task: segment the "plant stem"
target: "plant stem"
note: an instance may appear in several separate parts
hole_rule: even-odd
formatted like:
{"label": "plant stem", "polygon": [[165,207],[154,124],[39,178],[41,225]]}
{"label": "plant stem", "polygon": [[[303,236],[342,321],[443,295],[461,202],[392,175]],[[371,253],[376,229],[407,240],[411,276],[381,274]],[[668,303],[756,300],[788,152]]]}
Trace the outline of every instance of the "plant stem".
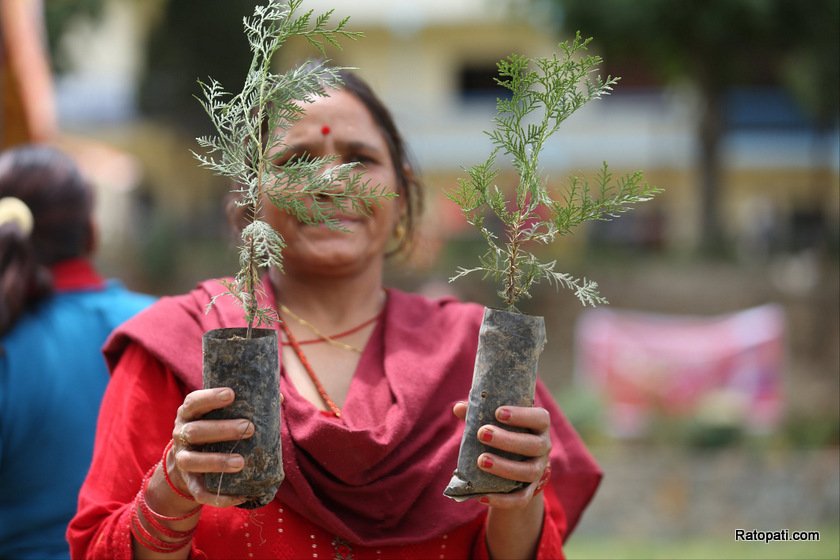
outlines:
{"label": "plant stem", "polygon": [[[257,188],[251,202],[251,223],[260,218],[262,196],[264,187],[263,182],[267,154],[263,136],[263,126],[266,101],[265,96],[265,80],[260,80],[259,99],[256,114],[257,147],[259,154],[257,168]],[[248,296],[248,308],[247,312],[248,324],[246,338],[251,338],[258,307],[256,286],[258,279],[258,272],[255,265],[258,257],[254,237],[248,239],[249,245],[248,271],[246,280]],[[267,56],[263,61],[261,71],[263,75],[267,74],[270,64],[270,60]]]}
{"label": "plant stem", "polygon": [[[245,280],[248,297],[246,316],[248,321],[246,336],[247,339],[251,339],[258,305],[256,298],[256,272],[253,265],[257,257],[254,237],[252,235],[248,241],[249,264],[247,268],[248,272]],[[255,203],[251,209],[254,213],[257,211]]]}
{"label": "plant stem", "polygon": [[517,199],[517,208],[515,220],[509,227],[508,233],[509,241],[508,245],[509,255],[508,269],[506,275],[505,302],[509,311],[515,310],[515,303],[518,298],[517,283],[517,279],[519,252],[521,241],[521,234],[523,219],[520,202]]}

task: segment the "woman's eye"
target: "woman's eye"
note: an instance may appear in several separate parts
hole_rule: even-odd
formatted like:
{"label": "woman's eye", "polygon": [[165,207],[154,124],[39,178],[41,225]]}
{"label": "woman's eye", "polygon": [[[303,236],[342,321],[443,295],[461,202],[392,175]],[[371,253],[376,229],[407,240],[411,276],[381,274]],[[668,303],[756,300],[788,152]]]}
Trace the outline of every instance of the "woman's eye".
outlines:
{"label": "woman's eye", "polygon": [[374,162],[373,158],[363,154],[352,154],[346,157],[347,163],[356,163],[362,165],[366,165]]}

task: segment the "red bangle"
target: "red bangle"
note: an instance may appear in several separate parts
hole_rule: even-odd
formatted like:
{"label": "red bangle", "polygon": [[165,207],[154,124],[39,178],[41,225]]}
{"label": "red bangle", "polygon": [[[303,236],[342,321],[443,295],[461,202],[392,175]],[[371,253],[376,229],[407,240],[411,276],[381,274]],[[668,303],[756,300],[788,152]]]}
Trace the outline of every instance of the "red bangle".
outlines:
{"label": "red bangle", "polygon": [[138,500],[135,508],[139,508],[140,515],[146,520],[153,529],[164,536],[175,539],[184,539],[191,536],[195,532],[195,528],[185,531],[181,531],[173,529],[164,525],[160,520],[156,519],[155,514],[143,500],[142,501]]}
{"label": "red bangle", "polygon": [[[157,464],[152,466],[144,477],[132,508],[130,530],[138,544],[151,551],[163,553],[174,552],[181,549],[189,544],[198,525],[187,531],[178,531],[165,526],[160,520],[173,521],[185,520],[193,516],[201,510],[201,504],[183,516],[169,517],[153,512],[146,502],[145,497],[151,477]],[[168,537],[176,539],[175,541],[166,541],[155,536],[146,529],[140,519],[140,512],[144,518],[155,530]]]}
{"label": "red bangle", "polygon": [[135,508],[139,508],[140,512],[145,520],[156,530],[160,533],[171,538],[182,539],[194,534],[195,528],[185,531],[181,531],[173,529],[163,524],[162,521],[178,521],[185,520],[194,516],[202,509],[200,505],[192,510],[181,516],[173,517],[160,514],[151,509],[145,499],[145,494],[148,487],[148,480],[138,493],[135,502]]}
{"label": "red bangle", "polygon": [[133,507],[130,528],[131,532],[138,544],[153,552],[166,553],[174,552],[179,550],[190,544],[192,537],[192,533],[186,538],[176,541],[165,541],[152,535],[141,523],[136,507]]}
{"label": "red bangle", "polygon": [[181,490],[174,485],[168,473],[167,456],[174,443],[171,439],[164,450],[162,460],[162,468],[165,479],[169,487],[178,495],[190,501],[195,501],[195,498],[191,495]]}
{"label": "red bangle", "polygon": [[201,504],[199,504],[183,515],[176,517],[171,517],[158,513],[150,508],[146,500],[146,494],[149,490],[149,485],[152,479],[152,475],[155,471],[155,469],[160,463],[151,466],[152,467],[143,479],[143,481],[140,485],[140,492],[138,492],[137,499],[142,501],[149,509],[149,512],[154,515],[159,519],[163,519],[165,521],[183,521],[184,519],[188,519],[200,511],[201,511]]}

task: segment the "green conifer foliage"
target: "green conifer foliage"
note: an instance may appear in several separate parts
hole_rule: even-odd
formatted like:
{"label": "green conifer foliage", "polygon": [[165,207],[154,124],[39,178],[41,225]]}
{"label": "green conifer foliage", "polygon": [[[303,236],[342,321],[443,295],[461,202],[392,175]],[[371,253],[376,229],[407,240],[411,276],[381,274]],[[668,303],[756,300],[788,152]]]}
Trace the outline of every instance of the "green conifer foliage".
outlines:
{"label": "green conifer foliage", "polygon": [[[493,279],[499,287],[498,294],[508,310],[516,310],[516,302],[529,297],[531,287],[542,280],[571,289],[583,304],[595,306],[607,302],[599,293],[597,283],[555,270],[556,261],[543,262],[528,249],[535,244],[549,244],[559,236],[570,234],[578,225],[591,220],[608,220],[630,209],[635,204],[650,199],[660,190],[645,183],[641,171],[615,179],[604,162],[593,186],[586,180],[574,176],[564,194],[551,189],[540,171],[540,156],[547,141],[567,118],[586,103],[609,94],[619,78],[602,78],[593,74],[602,61],[600,57],[585,54],[591,39],[582,39],[579,33],[573,40],[559,44],[559,52],[550,57],[531,59],[515,54],[499,61],[497,83],[510,91],[510,97],[498,99],[494,130],[488,133],[493,145],[489,158],[467,170],[468,174],[448,196],[460,206],[468,222],[479,230],[489,247],[480,258],[480,265],[472,268],[460,267],[451,280],[476,272]],[[511,195],[495,183],[500,171],[496,161],[500,154],[511,161],[519,178]],[[503,224],[503,235],[495,234],[485,221],[492,214]]]}
{"label": "green conifer foliage", "polygon": [[249,334],[255,325],[269,324],[276,319],[276,311],[258,306],[257,297],[260,287],[260,268],[282,267],[283,238],[263,219],[263,203],[267,201],[306,224],[320,223],[335,229],[342,229],[334,214],[346,208],[366,213],[380,196],[392,196],[362,180],[352,164],[334,164],[334,157],[297,157],[287,162],[285,134],[303,115],[306,103],[340,85],[339,68],[329,66],[326,62],[309,62],[282,73],[275,73],[272,63],[274,56],[291,37],[303,37],[324,57],[326,45],[338,47],[340,38],[355,39],[361,34],[347,30],[347,17],[330,28],[331,11],[316,16],[310,11],[298,13],[302,0],[274,1],[256,7],[252,16],[243,19],[244,29],[253,57],[240,93],[232,94],[213,78],[206,83],[200,82],[202,93],[201,103],[211,120],[215,134],[196,138],[201,152],[192,152],[201,166],[231,179],[237,196],[236,204],[245,209],[246,223],[242,230],[239,251],[240,269],[233,281],[225,284],[226,295],[234,297],[244,310]]}

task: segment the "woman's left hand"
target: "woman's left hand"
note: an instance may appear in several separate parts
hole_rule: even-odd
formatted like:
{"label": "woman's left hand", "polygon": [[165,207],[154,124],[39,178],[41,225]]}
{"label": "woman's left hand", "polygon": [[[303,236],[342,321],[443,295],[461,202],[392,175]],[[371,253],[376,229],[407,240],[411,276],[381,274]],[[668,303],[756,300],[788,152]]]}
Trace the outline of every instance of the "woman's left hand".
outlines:
{"label": "woman's left hand", "polygon": [[[539,494],[550,475],[549,453],[551,449],[551,442],[549,433],[550,415],[546,409],[538,407],[501,406],[496,411],[496,419],[503,424],[526,429],[526,432],[511,431],[489,424],[480,427],[476,435],[482,443],[496,449],[524,456],[525,460],[513,460],[488,452],[482,453],[477,460],[479,469],[503,478],[528,483],[525,487],[515,492],[488,495],[480,500],[494,508],[507,509],[521,509],[529,505],[534,497]],[[467,406],[466,402],[457,402],[453,408],[454,414],[462,420],[466,417]]]}

